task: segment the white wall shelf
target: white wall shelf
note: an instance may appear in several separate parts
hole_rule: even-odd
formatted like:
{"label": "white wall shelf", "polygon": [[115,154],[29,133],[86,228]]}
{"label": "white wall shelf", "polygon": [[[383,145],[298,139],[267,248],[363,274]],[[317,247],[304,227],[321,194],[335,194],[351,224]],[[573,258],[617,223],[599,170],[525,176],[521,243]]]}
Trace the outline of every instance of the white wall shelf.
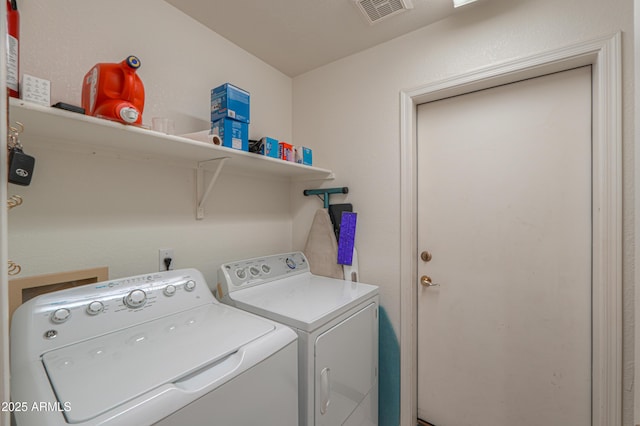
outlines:
{"label": "white wall shelf", "polygon": [[[154,160],[173,163],[178,162],[185,163],[197,171],[197,199],[196,204],[197,218],[201,219],[204,215],[203,206],[223,166],[230,167],[235,171],[266,176],[272,176],[294,180],[325,180],[335,178],[331,170],[294,163],[215,145],[179,136],[168,135],[148,129],[84,115],[10,98],[10,123],[20,122],[24,124],[24,131],[20,136],[28,151],[28,146],[32,144],[46,144],[48,148],[81,150],[146,160]],[[212,170],[214,174],[204,189],[204,170]]]}

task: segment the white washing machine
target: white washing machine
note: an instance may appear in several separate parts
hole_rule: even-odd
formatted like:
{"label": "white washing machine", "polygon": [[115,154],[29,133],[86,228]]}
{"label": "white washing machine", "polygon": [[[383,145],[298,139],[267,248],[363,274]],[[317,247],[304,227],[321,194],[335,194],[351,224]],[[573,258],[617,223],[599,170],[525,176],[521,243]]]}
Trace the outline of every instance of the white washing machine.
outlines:
{"label": "white washing machine", "polygon": [[38,296],[22,305],[13,316],[11,331],[11,386],[12,408],[18,426],[38,425],[150,425],[298,425],[297,382],[297,336],[292,330],[277,323],[219,303],[213,296],[199,271],[192,269],[183,269],[97,283]]}
{"label": "white washing machine", "polygon": [[377,426],[378,410],[378,286],[311,275],[308,262],[303,253],[295,252],[222,264],[214,293],[223,302],[276,321],[294,328],[298,332],[299,363],[300,426],[336,426],[340,425]]}

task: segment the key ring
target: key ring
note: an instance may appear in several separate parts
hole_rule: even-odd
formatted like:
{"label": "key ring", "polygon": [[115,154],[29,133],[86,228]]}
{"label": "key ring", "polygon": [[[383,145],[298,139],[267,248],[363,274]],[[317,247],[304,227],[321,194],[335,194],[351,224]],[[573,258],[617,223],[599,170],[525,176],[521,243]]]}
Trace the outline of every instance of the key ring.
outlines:
{"label": "key ring", "polygon": [[16,121],[16,124],[19,128],[12,126],[9,127],[10,133],[8,136],[9,140],[8,144],[11,149],[15,148],[22,149],[22,145],[18,138],[19,134],[24,131],[24,125],[20,122]]}

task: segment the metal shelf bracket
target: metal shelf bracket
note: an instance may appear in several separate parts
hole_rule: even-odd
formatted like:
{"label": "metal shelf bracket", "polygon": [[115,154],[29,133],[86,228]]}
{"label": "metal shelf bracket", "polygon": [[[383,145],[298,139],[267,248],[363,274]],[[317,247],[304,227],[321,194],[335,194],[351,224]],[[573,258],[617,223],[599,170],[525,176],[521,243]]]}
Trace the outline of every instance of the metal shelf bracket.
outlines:
{"label": "metal shelf bracket", "polygon": [[[198,162],[196,170],[196,195],[197,199],[196,204],[196,220],[203,220],[205,215],[204,210],[204,206],[210,193],[214,186],[225,163],[230,157],[223,157],[215,159]],[[215,163],[215,168],[212,170],[213,174],[208,183],[205,183],[205,171],[210,170],[210,165]]]}

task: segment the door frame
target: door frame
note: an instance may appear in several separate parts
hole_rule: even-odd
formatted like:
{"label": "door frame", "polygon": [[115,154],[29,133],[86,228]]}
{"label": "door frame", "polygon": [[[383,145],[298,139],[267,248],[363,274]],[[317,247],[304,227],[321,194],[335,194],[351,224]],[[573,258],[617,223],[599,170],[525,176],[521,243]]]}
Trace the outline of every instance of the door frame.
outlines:
{"label": "door frame", "polygon": [[[9,330],[8,277],[8,244],[6,236],[8,235],[8,209],[5,204],[0,209],[0,378],[0,399],[8,402],[10,397]],[[7,160],[7,132],[8,102],[6,85],[7,77],[7,62],[6,53],[1,53],[0,58],[0,133],[0,164],[5,165]],[[6,46],[7,23],[7,12],[5,7],[0,12],[0,46]],[[0,175],[0,201],[4,204],[8,199],[8,187],[7,174],[3,171]],[[0,415],[0,424],[10,425],[10,413],[2,411]]]}
{"label": "door frame", "polygon": [[592,371],[592,426],[620,426],[622,421],[622,173],[622,149],[621,32],[588,41],[498,64],[400,92],[400,185],[401,189],[400,220],[400,337],[401,355],[400,376],[401,426],[414,426],[417,413],[417,299],[417,144],[416,131],[417,105],[517,81],[587,65],[592,65],[593,114],[592,118]]}

